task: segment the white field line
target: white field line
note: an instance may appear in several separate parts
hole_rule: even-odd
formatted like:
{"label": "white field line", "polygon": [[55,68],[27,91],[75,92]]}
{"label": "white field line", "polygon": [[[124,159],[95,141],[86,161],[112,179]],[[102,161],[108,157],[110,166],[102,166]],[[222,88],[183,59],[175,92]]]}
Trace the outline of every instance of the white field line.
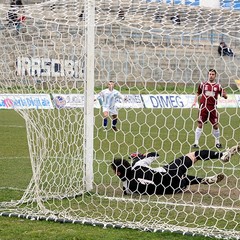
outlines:
{"label": "white field line", "polygon": [[14,157],[0,157],[0,160],[4,160],[13,159],[30,159],[30,157],[24,156],[20,157],[16,157],[12,156]]}
{"label": "white field line", "polygon": [[25,128],[25,125],[8,125],[0,124],[0,127],[4,127],[13,128]]}
{"label": "white field line", "polygon": [[[11,156],[13,157],[9,156],[11,157],[0,157],[0,160],[15,159],[30,159],[30,157],[26,156],[19,157]],[[204,165],[204,169],[223,169],[223,167],[219,166],[221,167],[205,166]],[[224,167],[225,170],[232,170],[234,168],[234,170],[240,170],[240,168],[233,167]],[[110,160],[102,161],[104,160],[96,160],[99,162],[105,162],[109,163],[110,166],[111,162]],[[198,169],[202,168],[202,166],[194,166],[194,168]]]}

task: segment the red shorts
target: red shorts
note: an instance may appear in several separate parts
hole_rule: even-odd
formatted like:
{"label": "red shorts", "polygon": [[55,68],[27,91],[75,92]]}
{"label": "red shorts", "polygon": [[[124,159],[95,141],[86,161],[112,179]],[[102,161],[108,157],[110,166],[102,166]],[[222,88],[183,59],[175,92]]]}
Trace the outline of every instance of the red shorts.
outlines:
{"label": "red shorts", "polygon": [[205,106],[201,105],[200,106],[198,122],[205,123],[209,120],[210,121],[212,125],[214,125],[218,123],[218,113],[214,105]]}

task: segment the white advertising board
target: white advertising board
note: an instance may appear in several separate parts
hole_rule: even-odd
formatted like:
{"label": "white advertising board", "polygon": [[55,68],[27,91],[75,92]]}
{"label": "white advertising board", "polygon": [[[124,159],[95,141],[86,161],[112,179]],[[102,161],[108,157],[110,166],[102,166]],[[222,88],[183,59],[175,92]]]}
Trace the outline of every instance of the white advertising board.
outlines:
{"label": "white advertising board", "polygon": [[167,94],[159,94],[157,95],[142,95],[143,101],[146,108],[188,108],[192,107],[195,95],[187,95]]}
{"label": "white advertising board", "polygon": [[48,94],[0,94],[0,109],[53,109],[52,100],[51,102],[50,95]]}

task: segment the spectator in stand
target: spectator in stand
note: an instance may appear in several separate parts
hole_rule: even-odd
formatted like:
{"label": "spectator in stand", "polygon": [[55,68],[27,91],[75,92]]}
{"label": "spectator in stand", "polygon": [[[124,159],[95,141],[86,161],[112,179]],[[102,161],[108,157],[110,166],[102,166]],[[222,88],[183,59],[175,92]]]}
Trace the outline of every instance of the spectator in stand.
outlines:
{"label": "spectator in stand", "polygon": [[15,7],[16,10],[18,10],[24,7],[23,6],[22,0],[13,0],[12,2],[11,0],[10,7]]}
{"label": "spectator in stand", "polygon": [[118,12],[118,18],[121,20],[125,20],[125,14],[123,9],[121,7]]}
{"label": "spectator in stand", "polygon": [[19,33],[23,23],[25,22],[26,18],[24,15],[22,15],[18,18],[16,27],[17,33]]}
{"label": "spectator in stand", "polygon": [[84,20],[84,10],[82,10],[79,16],[79,20],[82,21]]}
{"label": "spectator in stand", "polygon": [[21,0],[15,0],[10,3],[10,8],[7,15],[8,21],[8,25],[9,27],[14,26],[16,28],[17,32],[18,33],[19,33],[21,26],[21,25],[26,19],[27,18],[23,15],[24,11],[22,10],[23,8],[23,4]]}
{"label": "spectator in stand", "polygon": [[7,15],[8,22],[8,26],[10,27],[12,26],[16,26],[18,21],[18,15],[15,7],[11,5]]}
{"label": "spectator in stand", "polygon": [[11,2],[10,0],[10,7],[16,6],[16,0],[12,0]]}
{"label": "spectator in stand", "polygon": [[15,3],[16,1],[15,5],[19,7],[23,7],[23,4],[21,0],[16,0]]}
{"label": "spectator in stand", "polygon": [[225,42],[220,42],[220,44],[218,48],[218,52],[220,56],[229,56],[233,57],[234,55],[234,54],[231,48],[229,48]]}
{"label": "spectator in stand", "polygon": [[170,19],[174,25],[180,25],[181,24],[181,20],[179,15],[174,15],[176,16],[172,16]]}
{"label": "spectator in stand", "polygon": [[155,21],[161,23],[162,21],[162,17],[160,13],[161,12],[156,12],[154,15]]}

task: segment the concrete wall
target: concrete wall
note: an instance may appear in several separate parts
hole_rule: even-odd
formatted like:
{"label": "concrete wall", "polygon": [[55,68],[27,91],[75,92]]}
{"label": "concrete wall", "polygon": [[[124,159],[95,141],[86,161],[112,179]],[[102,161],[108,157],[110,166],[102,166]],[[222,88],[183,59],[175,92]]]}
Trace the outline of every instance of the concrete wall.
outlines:
{"label": "concrete wall", "polygon": [[[99,86],[109,80],[115,80],[128,86],[141,85],[156,85],[166,83],[193,84],[206,78],[206,74],[209,68],[216,68],[222,83],[226,85],[234,84],[234,80],[240,78],[239,68],[240,62],[238,54],[233,58],[218,56],[217,49],[219,42],[224,39],[237,51],[239,45],[239,33],[238,28],[229,28],[227,33],[223,33],[219,27],[220,21],[230,19],[238,25],[239,15],[222,12],[212,12],[214,18],[208,17],[212,10],[197,11],[192,9],[163,5],[159,6],[151,4],[141,6],[135,9],[131,6],[127,9],[124,21],[119,21],[117,14],[117,7],[110,10],[98,11],[102,15],[97,15],[96,23],[95,54],[95,72],[96,82]],[[52,89],[70,84],[82,84],[83,78],[60,77],[16,76],[16,60],[19,56],[26,57],[80,60],[84,63],[85,33],[84,22],[77,19],[78,10],[82,4],[70,5],[75,2],[68,1],[67,5],[59,5],[57,9],[51,10],[50,6],[45,5],[41,8],[26,8],[27,20],[24,27],[18,36],[14,30],[7,28],[0,32],[0,53],[1,57],[0,66],[2,70],[0,74],[1,86],[8,87],[23,85],[35,86],[36,82],[41,83],[47,88]],[[181,13],[182,21],[181,26],[174,26],[170,20],[171,15],[177,12]],[[164,17],[161,24],[153,20],[155,11],[161,11]],[[6,24],[5,19],[0,17],[2,24]],[[4,12],[0,10],[1,16],[3,16]]]}

